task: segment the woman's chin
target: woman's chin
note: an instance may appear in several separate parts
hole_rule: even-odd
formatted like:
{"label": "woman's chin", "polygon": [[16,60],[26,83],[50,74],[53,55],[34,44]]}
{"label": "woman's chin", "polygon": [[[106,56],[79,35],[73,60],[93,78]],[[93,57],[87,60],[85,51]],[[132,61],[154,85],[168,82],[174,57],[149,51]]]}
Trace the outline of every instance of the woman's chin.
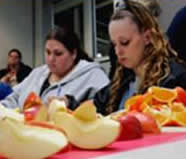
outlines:
{"label": "woman's chin", "polygon": [[132,66],[125,60],[118,62],[124,67],[130,69],[132,69]]}

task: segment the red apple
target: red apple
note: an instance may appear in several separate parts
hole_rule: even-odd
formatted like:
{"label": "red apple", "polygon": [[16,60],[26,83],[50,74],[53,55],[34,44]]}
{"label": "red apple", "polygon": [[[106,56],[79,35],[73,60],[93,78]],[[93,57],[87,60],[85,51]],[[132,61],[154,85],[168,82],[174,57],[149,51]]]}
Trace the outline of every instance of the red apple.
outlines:
{"label": "red apple", "polygon": [[32,108],[25,109],[24,112],[24,117],[25,121],[29,121],[34,120],[34,119],[36,115],[39,110],[39,107],[30,107]]}
{"label": "red apple", "polygon": [[160,133],[160,126],[159,128],[158,124],[155,119],[151,116],[145,113],[139,112],[132,111],[134,112],[129,112],[128,114],[133,116],[135,117],[140,121],[142,128],[143,133]]}
{"label": "red apple", "polygon": [[40,98],[36,93],[32,92],[31,92],[26,99],[24,103],[24,110],[34,106],[35,108],[35,106],[39,106],[42,105],[42,102]]}
{"label": "red apple", "polygon": [[35,106],[24,110],[24,118],[26,122],[34,120],[37,121],[47,121],[48,119],[48,113],[47,108],[43,105],[41,106]]}
{"label": "red apple", "polygon": [[177,101],[183,103],[186,107],[186,92],[183,88],[179,87],[176,87],[177,95],[177,100],[176,98]]}
{"label": "red apple", "polygon": [[121,133],[119,139],[120,140],[128,140],[140,138],[143,136],[142,129],[141,125],[138,119],[135,117],[131,115],[124,115],[126,116],[121,116],[119,119],[119,121],[121,125]]}

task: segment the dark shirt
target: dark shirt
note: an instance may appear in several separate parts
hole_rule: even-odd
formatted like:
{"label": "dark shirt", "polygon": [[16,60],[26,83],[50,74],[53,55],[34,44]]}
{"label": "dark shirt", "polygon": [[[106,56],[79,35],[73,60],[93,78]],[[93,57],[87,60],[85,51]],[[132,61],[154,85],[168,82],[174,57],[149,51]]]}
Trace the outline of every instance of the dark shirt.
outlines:
{"label": "dark shirt", "polygon": [[47,78],[44,82],[41,88],[39,96],[40,95],[41,97],[43,93],[48,87],[49,89],[50,83],[49,82],[49,78]]}
{"label": "dark shirt", "polygon": [[[23,81],[25,77],[27,77],[32,70],[32,68],[27,65],[25,65],[25,64],[21,62],[19,68],[19,69],[16,76],[17,78],[17,82],[19,83]],[[8,69],[6,68],[1,70],[0,71],[0,79],[4,77],[5,75],[9,73]]]}

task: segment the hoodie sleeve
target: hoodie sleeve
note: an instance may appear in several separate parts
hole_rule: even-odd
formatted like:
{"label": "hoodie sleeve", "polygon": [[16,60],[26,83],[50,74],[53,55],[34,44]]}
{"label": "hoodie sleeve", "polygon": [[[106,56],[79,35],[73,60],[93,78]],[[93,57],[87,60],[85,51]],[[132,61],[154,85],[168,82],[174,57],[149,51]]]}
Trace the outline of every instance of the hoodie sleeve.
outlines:
{"label": "hoodie sleeve", "polygon": [[[82,75],[78,78],[74,79],[73,83],[72,82],[70,86],[69,84],[69,89],[68,89],[70,93],[67,93],[64,95],[68,94],[75,97],[74,98],[80,103],[86,100],[93,99],[96,93],[104,87],[109,84],[110,81],[109,81],[108,77],[104,71],[98,67],[88,71]],[[72,85],[73,85],[73,89],[71,89]],[[70,85],[70,82],[69,83]]]}

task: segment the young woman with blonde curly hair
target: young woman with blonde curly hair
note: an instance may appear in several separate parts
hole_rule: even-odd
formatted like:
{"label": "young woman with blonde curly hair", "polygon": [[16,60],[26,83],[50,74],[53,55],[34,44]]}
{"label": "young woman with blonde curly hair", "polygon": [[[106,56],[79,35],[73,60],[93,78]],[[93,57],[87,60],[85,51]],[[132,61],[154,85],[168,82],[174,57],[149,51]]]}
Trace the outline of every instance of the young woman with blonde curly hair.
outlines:
{"label": "young woman with blonde curly hair", "polygon": [[110,38],[114,46],[115,51],[118,61],[116,71],[111,84],[100,91],[95,95],[94,102],[97,107],[99,112],[103,114],[108,114],[114,111],[116,111],[122,108],[127,98],[137,93],[143,93],[150,87],[155,85],[164,87],[173,88],[179,86],[186,88],[186,70],[184,65],[180,61],[177,57],[177,53],[171,48],[168,42],[164,37],[158,24],[155,17],[144,6],[137,2],[126,0],[124,6],[116,11],[112,16],[109,25],[109,32]]}
{"label": "young woman with blonde curly hair", "polygon": [[[140,3],[146,7],[154,17],[158,19],[159,15],[160,17],[161,11],[159,0],[129,0],[132,1]],[[115,53],[113,45],[111,45],[110,48],[109,55],[110,63],[110,67],[109,78],[112,79],[115,72],[117,60],[117,57]],[[114,9],[114,11],[119,10],[117,9],[121,7],[119,6],[121,6],[126,2],[123,0],[113,0],[114,4],[113,3]]]}

